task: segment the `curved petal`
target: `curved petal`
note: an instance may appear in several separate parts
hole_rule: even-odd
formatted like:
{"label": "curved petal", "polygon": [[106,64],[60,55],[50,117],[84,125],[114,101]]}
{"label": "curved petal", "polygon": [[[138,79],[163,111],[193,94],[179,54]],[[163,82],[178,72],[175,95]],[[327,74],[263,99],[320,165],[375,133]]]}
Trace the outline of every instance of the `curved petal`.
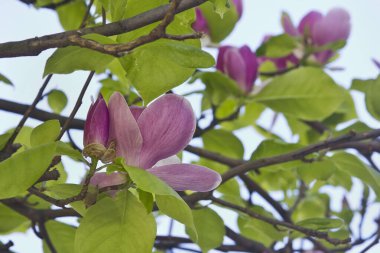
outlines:
{"label": "curved petal", "polygon": [[153,167],[158,167],[166,165],[177,164],[181,164],[181,160],[180,159],[177,155],[172,155],[174,156],[171,156],[167,158],[161,160],[156,163]]}
{"label": "curved petal", "polygon": [[231,48],[225,52],[224,57],[224,68],[223,72],[229,76],[229,77],[237,82],[239,86],[243,91],[247,91],[246,88],[247,84],[246,83],[247,75],[248,75],[247,71],[247,67],[243,57],[242,56],[237,48]]}
{"label": "curved petal", "polygon": [[140,152],[142,145],[142,137],[137,123],[130,109],[123,96],[119,93],[115,92],[111,97],[109,101],[110,127],[110,132],[109,141],[116,141],[116,156],[121,156],[125,158],[128,165],[134,166],[138,166],[138,160]]}
{"label": "curved petal", "polygon": [[202,12],[199,8],[196,8],[195,11],[196,15],[196,19],[194,23],[193,22],[192,27],[195,31],[200,32],[207,34],[209,34],[209,30],[207,21]]}
{"label": "curved petal", "polygon": [[173,94],[168,94],[159,98],[148,106],[142,113],[137,121],[140,129],[143,141],[140,157],[140,168],[150,168],[158,161],[176,154],[180,151],[190,142],[195,130],[195,117],[190,103],[183,97]]}
{"label": "curved petal", "polygon": [[97,173],[91,178],[90,183],[90,185],[97,186],[95,187],[101,188],[115,185],[119,185],[124,183],[126,182],[126,178],[124,174],[116,172],[109,174],[108,174],[104,172],[99,172],[101,173]]}
{"label": "curved petal", "polygon": [[239,49],[239,51],[245,62],[246,66],[246,72],[247,70],[245,83],[246,85],[245,89],[248,93],[252,90],[253,86],[258,74],[258,68],[259,66],[257,61],[256,54],[252,52],[250,48],[248,46],[244,46]]}
{"label": "curved petal", "polygon": [[296,36],[300,35],[298,31],[294,25],[288,13],[284,12],[282,13],[281,22],[284,32],[292,36]]}
{"label": "curved petal", "polygon": [[330,10],[324,18],[316,23],[312,31],[312,36],[313,42],[319,45],[323,45],[341,40],[347,40],[350,33],[350,27],[351,29],[350,20],[350,16],[348,12],[343,9],[337,8]]}
{"label": "curved petal", "polygon": [[87,115],[84,131],[84,137],[83,141],[85,146],[94,143],[102,144],[103,146],[107,145],[109,134],[109,113],[105,102],[103,98],[99,97],[94,104],[91,105]]}
{"label": "curved petal", "polygon": [[312,11],[303,17],[298,26],[298,29],[299,33],[303,34],[308,33],[309,35],[311,34],[313,29],[314,29],[315,24],[323,18],[323,15],[319,12],[316,11]]}
{"label": "curved petal", "polygon": [[216,69],[222,72],[224,72],[224,65],[225,63],[224,56],[227,50],[231,48],[231,46],[223,46],[219,48],[217,59],[216,65]]}
{"label": "curved petal", "polygon": [[148,170],[151,173],[155,175],[165,182],[174,189],[178,191],[190,190],[195,191],[202,192],[206,192],[214,189],[220,184],[222,180],[220,174],[212,170],[202,166],[189,164],[175,164],[171,165],[167,165],[153,168]]}
{"label": "curved petal", "polygon": [[136,121],[137,121],[141,114],[145,108],[146,107],[134,106],[130,106],[130,110]]}
{"label": "curved petal", "polygon": [[240,19],[242,15],[243,11],[243,1],[241,0],[233,0],[233,2],[236,8],[238,14],[238,18]]}

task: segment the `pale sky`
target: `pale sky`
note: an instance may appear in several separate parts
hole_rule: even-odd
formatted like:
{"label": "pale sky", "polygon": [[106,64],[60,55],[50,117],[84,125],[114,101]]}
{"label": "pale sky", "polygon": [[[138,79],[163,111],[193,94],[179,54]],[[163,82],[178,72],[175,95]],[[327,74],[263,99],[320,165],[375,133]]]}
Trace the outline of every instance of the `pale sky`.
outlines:
{"label": "pale sky", "polygon": [[[263,1],[253,0],[244,0],[244,13],[234,32],[222,43],[240,46],[246,44],[250,46],[253,50],[257,48],[265,34],[276,34],[281,33],[280,18],[282,11],[286,10],[297,24],[302,16],[312,9],[318,10],[324,13],[334,7],[343,7],[351,14],[352,30],[346,48],[341,53],[341,58],[330,66],[344,67],[344,71],[331,73],[334,79],[341,85],[347,88],[353,78],[375,78],[379,71],[371,62],[372,57],[380,59],[380,36],[379,32],[380,18],[380,0],[320,0],[316,1],[306,0],[267,0]],[[21,3],[17,0],[0,0],[0,42],[19,40],[63,31],[54,12],[47,10],[38,11]],[[46,60],[53,51],[49,50],[36,57],[27,57],[8,59],[0,59],[0,72],[13,81],[16,87],[10,87],[0,84],[0,98],[14,101],[30,105],[42,82],[41,78]],[[87,73],[79,71],[69,75],[55,75],[47,89],[58,88],[63,90],[72,98],[76,98],[85,80]],[[13,249],[20,253],[30,252],[33,247],[33,253],[42,253],[40,242],[30,230],[26,235],[20,234],[9,236],[0,236],[0,239],[6,241],[10,239],[14,241],[16,245]],[[243,142],[246,148],[247,158],[263,138],[257,136],[252,129],[245,129],[236,133]],[[84,119],[91,102],[90,96],[95,97],[100,84],[93,81],[85,97],[81,108],[76,116]],[[0,111],[0,134],[16,124],[21,116]],[[364,110],[358,110],[360,118],[372,127],[380,128],[379,122],[370,117]],[[355,92],[355,102],[363,109],[363,97]],[[68,115],[76,100],[71,99],[63,114]],[[198,99],[192,99],[192,104],[196,111],[199,111]],[[380,209],[378,204],[370,211],[374,215],[378,214]],[[269,116],[260,120],[263,125],[269,126]],[[360,186],[352,194],[353,198],[359,198]],[[81,145],[82,133],[78,130],[75,135]],[[42,109],[47,108],[46,100],[37,105]],[[28,125],[35,125],[41,123],[34,120],[29,120]],[[380,252],[380,245],[367,252]],[[279,129],[274,129],[283,136],[289,134]],[[369,234],[373,228],[368,222],[366,229]],[[78,173],[74,173],[77,177],[71,177],[73,181],[79,182]],[[234,224],[233,219],[227,219],[226,224]],[[81,170],[82,168],[70,168],[70,170]],[[352,205],[357,207],[358,203],[353,201]],[[337,199],[340,194],[338,190]]]}

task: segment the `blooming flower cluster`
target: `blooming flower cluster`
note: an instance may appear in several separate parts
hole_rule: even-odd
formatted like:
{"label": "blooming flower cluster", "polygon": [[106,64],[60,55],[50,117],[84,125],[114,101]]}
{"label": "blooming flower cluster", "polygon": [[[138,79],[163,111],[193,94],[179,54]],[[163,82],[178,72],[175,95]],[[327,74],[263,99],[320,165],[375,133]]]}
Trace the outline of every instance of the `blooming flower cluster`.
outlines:
{"label": "blooming flower cluster", "polygon": [[[324,17],[320,12],[312,11],[304,16],[296,28],[287,13],[282,14],[282,25],[285,33],[291,36],[299,38],[304,44],[303,48],[309,47],[314,48],[311,59],[320,64],[326,64],[335,55],[335,51],[326,47],[333,43],[342,42],[347,41],[350,31],[350,16],[345,10],[338,8],[330,10]],[[258,74],[259,65],[268,61],[272,61],[278,70],[284,70],[290,65],[299,65],[305,51],[300,54],[292,53],[284,57],[274,58],[270,58],[263,56],[259,57],[246,45],[240,48],[229,46],[220,46],[218,54],[216,68],[223,73],[235,81],[241,90],[247,94],[251,92]],[[207,22],[201,15],[200,10],[197,10],[197,22],[194,23],[194,29],[207,33]],[[241,2],[235,1],[237,9],[242,8]],[[265,43],[271,36],[264,36]],[[238,12],[242,13],[242,9]]]}
{"label": "blooming flower cluster", "polygon": [[[191,139],[195,130],[195,117],[190,104],[185,98],[172,94],[164,95],[153,102],[147,107],[129,107],[121,93],[115,93],[110,98],[108,106],[101,97],[90,108],[86,122],[84,136],[84,154],[93,157],[110,161],[110,154],[117,157],[123,157],[127,165],[144,169],[160,178],[174,189],[180,191],[186,190],[201,191],[208,191],[217,187],[222,180],[218,173],[203,166],[188,164],[173,164],[173,156],[184,149]],[[124,183],[126,178],[119,173],[113,173],[108,175],[104,173],[96,173],[91,180],[91,184],[101,187]]]}

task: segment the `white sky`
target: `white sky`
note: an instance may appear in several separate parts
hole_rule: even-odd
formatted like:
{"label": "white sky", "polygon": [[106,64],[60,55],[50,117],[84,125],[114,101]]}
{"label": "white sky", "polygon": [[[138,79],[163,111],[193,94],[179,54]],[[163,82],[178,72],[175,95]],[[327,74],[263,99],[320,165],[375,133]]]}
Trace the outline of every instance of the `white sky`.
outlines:
{"label": "white sky", "polygon": [[[380,59],[380,36],[379,32],[380,18],[380,0],[320,0],[316,1],[306,0],[268,0],[264,1],[252,0],[244,0],[245,7],[243,16],[235,30],[223,43],[239,46],[247,44],[253,49],[257,48],[265,34],[277,34],[281,32],[280,21],[281,11],[286,10],[296,24],[303,15],[312,9],[318,10],[325,13],[333,7],[342,7],[349,11],[352,19],[352,28],[351,35],[340,59],[331,65],[345,67],[344,71],[331,73],[335,80],[344,87],[349,87],[352,78],[375,78],[379,72],[372,63],[370,59],[374,57]],[[62,30],[54,12],[47,10],[38,11],[21,3],[17,0],[0,0],[0,42],[19,40],[58,32]],[[41,79],[46,59],[53,51],[49,50],[36,57],[27,57],[8,59],[0,59],[0,72],[13,81],[15,88],[0,84],[0,98],[27,104],[31,103],[41,84]],[[75,98],[79,92],[86,78],[86,73],[78,71],[77,73],[66,75],[55,75],[47,89],[58,88],[64,90],[71,98]],[[13,248],[21,253],[29,252],[32,247],[34,253],[40,253],[40,242],[34,236],[32,232],[28,232],[26,236],[19,234],[0,238],[2,240],[12,239],[17,246]],[[261,139],[250,129],[246,129],[237,133],[247,148],[246,156],[258,145]],[[95,97],[99,87],[98,83],[93,81],[85,97],[77,116],[84,119],[91,101],[90,96]],[[21,117],[0,111],[0,134],[15,125]],[[372,127],[380,127],[379,122],[373,119],[363,110],[359,110],[359,117]],[[355,100],[359,108],[363,108],[363,97],[355,92]],[[63,114],[68,115],[76,100],[71,99]],[[47,108],[45,100],[37,106],[42,109]],[[379,205],[372,210],[373,215],[379,214]],[[353,192],[352,196],[358,198],[361,191],[359,186],[357,193]],[[380,245],[367,252],[380,252]],[[81,132],[77,131],[75,135],[81,143]],[[39,121],[29,120],[29,125],[37,125]],[[194,99],[192,103],[196,111],[199,107]],[[368,222],[368,234],[373,228]],[[353,207],[358,204],[353,201]],[[74,170],[82,168],[69,168]],[[226,223],[232,223],[231,219]],[[282,135],[287,134],[281,131]]]}

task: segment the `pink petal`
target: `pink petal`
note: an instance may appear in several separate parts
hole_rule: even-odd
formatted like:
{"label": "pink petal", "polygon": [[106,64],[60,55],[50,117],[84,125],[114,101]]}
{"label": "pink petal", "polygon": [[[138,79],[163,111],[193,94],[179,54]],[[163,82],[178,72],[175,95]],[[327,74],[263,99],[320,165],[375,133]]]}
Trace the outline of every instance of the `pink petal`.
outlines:
{"label": "pink petal", "polygon": [[312,32],[312,36],[313,42],[319,45],[323,45],[334,42],[342,40],[347,40],[349,35],[351,26],[350,23],[350,16],[348,12],[343,9],[336,8],[329,11],[327,15],[322,19],[317,22],[314,27]]}
{"label": "pink petal", "polygon": [[136,121],[137,121],[137,120],[145,108],[146,107],[134,106],[130,106],[130,110]]}
{"label": "pink petal", "polygon": [[84,131],[84,146],[95,143],[102,144],[106,147],[109,135],[109,113],[105,102],[103,98],[99,97],[94,104],[91,105],[87,115]]}
{"label": "pink petal", "polygon": [[236,8],[238,14],[238,18],[240,19],[242,15],[243,9],[243,1],[241,0],[233,0],[233,2]]}
{"label": "pink petal", "polygon": [[219,48],[218,57],[217,55],[216,69],[222,72],[223,72],[224,68],[225,61],[224,58],[226,51],[230,49],[232,47],[230,46],[223,46]]}
{"label": "pink petal", "polygon": [[111,97],[109,101],[110,125],[110,136],[109,141],[116,141],[116,156],[120,156],[125,158],[128,165],[134,166],[138,166],[138,160],[140,152],[142,145],[142,137],[137,123],[130,109],[123,96],[119,93],[115,92]]}
{"label": "pink petal", "polygon": [[187,164],[177,164],[173,165],[167,165],[153,168],[148,170],[151,173],[155,175],[165,182],[174,189],[178,191],[190,190],[195,191],[202,192],[206,192],[214,189],[220,184],[222,180],[220,174],[212,170],[202,166]]}
{"label": "pink petal", "polygon": [[181,161],[178,156],[174,155],[172,156],[171,156],[167,158],[161,160],[156,163],[153,167],[158,167],[166,165],[177,164],[181,164]]}
{"label": "pink petal", "polygon": [[320,20],[324,17],[323,16],[320,12],[314,11],[312,11],[303,17],[298,26],[298,29],[299,33],[303,34],[307,33],[310,35],[313,29],[314,29],[314,25]]}
{"label": "pink petal", "polygon": [[116,172],[114,173],[108,174],[104,172],[100,172],[100,173],[93,174],[95,175],[91,178],[90,183],[90,185],[97,186],[95,187],[101,188],[115,185],[119,185],[124,183],[126,182],[126,178],[124,174]]}
{"label": "pink petal", "polygon": [[206,18],[204,16],[199,8],[197,8],[195,9],[196,15],[196,19],[194,23],[193,22],[192,27],[195,31],[200,32],[207,34],[209,34],[209,30]]}
{"label": "pink petal", "polygon": [[142,113],[138,119],[138,125],[140,129],[143,141],[140,157],[140,167],[145,169],[150,168],[158,161],[176,154],[184,148],[190,141],[195,130],[195,117],[190,103],[183,97],[173,94],[168,94],[159,98],[148,106]]}
{"label": "pink petal", "polygon": [[246,91],[246,85],[247,67],[243,57],[242,56],[237,48],[231,48],[225,52],[224,57],[224,67],[223,72],[228,75],[231,79],[235,80],[243,91]]}
{"label": "pink petal", "polygon": [[246,71],[245,90],[246,92],[250,92],[252,90],[253,86],[258,74],[258,70],[259,66],[257,61],[256,54],[252,52],[250,48],[248,46],[244,46],[239,49],[239,51],[245,62],[246,66]]}
{"label": "pink petal", "polygon": [[284,32],[292,36],[298,36],[300,35],[298,31],[294,25],[288,13],[284,12],[282,13],[281,22]]}

